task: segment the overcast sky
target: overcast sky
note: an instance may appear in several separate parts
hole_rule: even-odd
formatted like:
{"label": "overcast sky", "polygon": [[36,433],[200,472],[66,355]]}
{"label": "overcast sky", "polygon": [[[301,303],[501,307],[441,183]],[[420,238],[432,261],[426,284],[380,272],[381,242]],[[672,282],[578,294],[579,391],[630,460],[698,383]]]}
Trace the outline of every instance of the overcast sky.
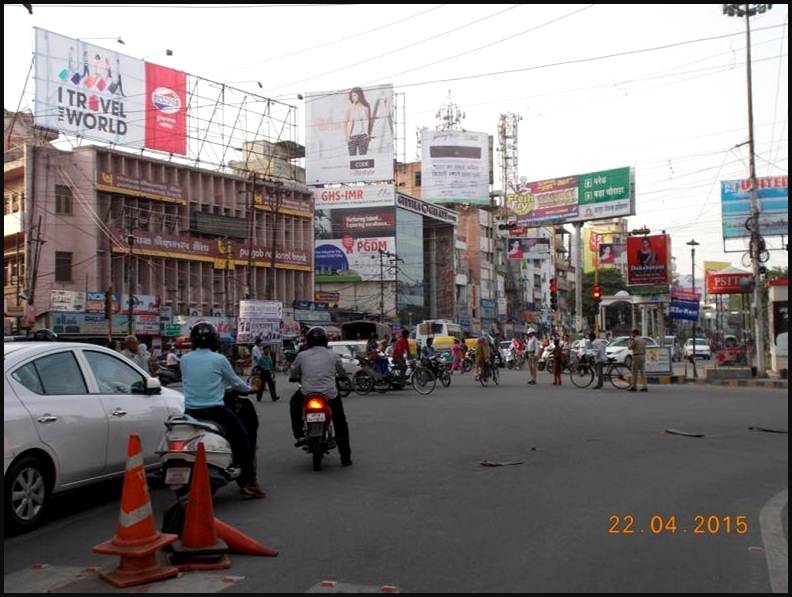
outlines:
{"label": "overcast sky", "polygon": [[[685,243],[693,237],[701,243],[695,260],[728,260],[740,267],[741,254],[722,254],[719,181],[748,177],[748,155],[748,141],[744,19],[724,17],[720,5],[377,5],[141,5],[33,5],[33,15],[20,5],[4,5],[4,107],[13,111],[19,102],[30,64],[34,25],[73,37],[123,37],[124,47],[109,40],[91,42],[138,57],[152,55],[149,60],[223,82],[261,80],[263,91],[254,83],[238,84],[245,89],[283,98],[303,109],[294,94],[391,82],[406,99],[407,160],[415,159],[415,128],[435,125],[435,114],[450,92],[466,115],[464,128],[496,135],[499,113],[513,111],[523,115],[519,131],[519,174],[535,180],[625,166],[636,169],[637,213],[629,225],[670,232],[680,271],[690,272],[690,253]],[[758,176],[788,175],[788,6],[778,4],[752,20],[754,111]],[[774,252],[770,264],[786,264],[787,252]],[[28,88],[21,106],[32,110],[32,90]]]}

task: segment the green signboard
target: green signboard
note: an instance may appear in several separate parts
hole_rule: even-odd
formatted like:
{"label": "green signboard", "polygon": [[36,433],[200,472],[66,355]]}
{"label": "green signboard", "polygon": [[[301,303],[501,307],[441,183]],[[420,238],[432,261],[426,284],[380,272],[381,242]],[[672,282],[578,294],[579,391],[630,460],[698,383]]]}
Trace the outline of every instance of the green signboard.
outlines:
{"label": "green signboard", "polygon": [[164,327],[164,335],[167,337],[176,337],[181,335],[181,331],[182,327],[180,324],[166,324]]}

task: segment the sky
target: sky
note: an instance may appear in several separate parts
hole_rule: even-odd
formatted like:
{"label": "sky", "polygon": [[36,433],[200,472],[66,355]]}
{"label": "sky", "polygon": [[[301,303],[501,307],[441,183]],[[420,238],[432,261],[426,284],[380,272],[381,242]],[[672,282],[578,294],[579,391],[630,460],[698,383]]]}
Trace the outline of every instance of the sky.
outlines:
{"label": "sky", "polygon": [[[627,166],[635,167],[637,205],[629,227],[670,232],[678,270],[689,273],[691,264],[688,242],[692,237],[701,244],[695,253],[699,277],[703,260],[731,261],[738,268],[743,254],[722,252],[719,181],[748,177],[748,124],[744,19],[722,15],[721,5],[528,5],[522,4],[326,5],[120,5],[34,4],[32,16],[22,5],[4,5],[4,108],[32,109],[32,82],[23,95],[32,52],[34,26],[88,40],[127,54],[296,104],[301,125],[305,115],[296,93],[348,88],[373,83],[392,83],[406,103],[406,160],[414,160],[418,127],[434,127],[436,110],[451,96],[465,114],[464,129],[497,135],[499,114],[510,111],[520,114],[519,173],[530,181]],[[788,175],[788,7],[779,4],[751,20],[755,135],[758,176]],[[772,251],[769,265],[786,265],[787,251]],[[781,239],[767,239],[772,247],[781,247]]]}

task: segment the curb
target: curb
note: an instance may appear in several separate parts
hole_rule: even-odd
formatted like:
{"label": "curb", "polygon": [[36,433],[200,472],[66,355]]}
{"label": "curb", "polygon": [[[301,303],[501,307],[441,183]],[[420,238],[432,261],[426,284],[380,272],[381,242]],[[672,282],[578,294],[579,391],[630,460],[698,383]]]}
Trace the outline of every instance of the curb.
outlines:
{"label": "curb", "polygon": [[706,385],[726,386],[731,387],[745,387],[758,388],[781,389],[788,390],[788,381],[762,380],[751,380],[723,380],[710,382]]}
{"label": "curb", "polygon": [[686,379],[684,375],[672,375],[670,376],[647,376],[647,383],[654,384],[667,385],[686,384]]}

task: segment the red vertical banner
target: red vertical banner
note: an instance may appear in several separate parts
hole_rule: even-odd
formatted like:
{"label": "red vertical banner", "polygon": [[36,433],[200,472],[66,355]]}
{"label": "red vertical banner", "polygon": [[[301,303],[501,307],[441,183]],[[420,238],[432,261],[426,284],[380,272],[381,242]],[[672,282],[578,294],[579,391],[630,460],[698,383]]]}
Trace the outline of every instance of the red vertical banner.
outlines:
{"label": "red vertical banner", "polygon": [[145,63],[146,79],[146,120],[145,147],[156,150],[185,155],[186,151],[186,73],[150,63]]}

